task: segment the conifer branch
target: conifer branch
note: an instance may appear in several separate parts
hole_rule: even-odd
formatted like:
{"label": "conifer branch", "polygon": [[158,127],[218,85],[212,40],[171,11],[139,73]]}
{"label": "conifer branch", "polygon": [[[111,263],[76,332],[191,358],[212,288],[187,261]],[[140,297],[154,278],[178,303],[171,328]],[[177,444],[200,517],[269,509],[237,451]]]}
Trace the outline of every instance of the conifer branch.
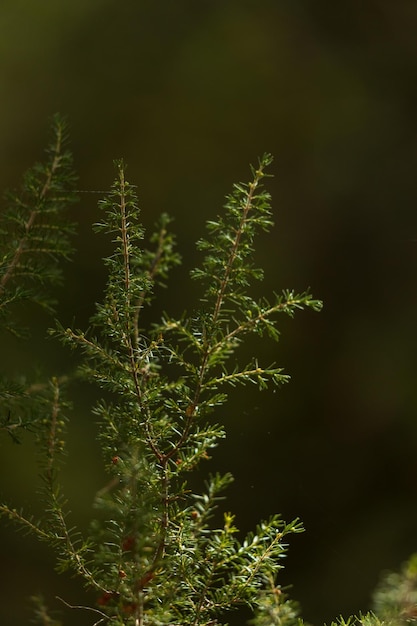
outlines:
{"label": "conifer branch", "polygon": [[[251,382],[265,389],[270,381],[276,385],[288,379],[278,366],[260,367],[255,356],[246,366],[227,367],[229,360],[246,334],[257,332],[278,339],[275,316],[281,311],[291,315],[304,306],[319,309],[320,303],[306,294],[283,293],[270,304],[266,299],[256,303],[248,293],[251,281],[262,279],[262,270],[252,265],[255,235],[272,225],[269,195],[260,184],[272,159],[266,154],[252,172],[252,182],[235,185],[226,203],[224,215],[207,223],[208,237],[197,244],[204,256],[201,266],[192,271],[192,278],[202,280],[206,287],[194,313],[176,320],[166,316],[149,330],[140,328],[142,308],[152,305],[157,285],[164,285],[172,268],[179,264],[174,237],[168,230],[169,218],[163,215],[150,239],[150,248],[143,247],[144,236],[135,188],[127,181],[123,161],[116,162],[116,179],[99,205],[104,216],[94,229],[112,237],[113,250],[104,261],[108,274],[107,285],[87,332],[59,326],[51,333],[59,337],[63,344],[80,350],[82,362],[77,375],[98,386],[103,395],[92,411],[100,419],[99,439],[111,479],[98,493],[94,504],[100,515],[94,519],[87,539],[67,524],[67,504],[62,495],[58,471],[64,449],[66,419],[63,412],[66,405],[59,379],[53,378],[48,391],[43,389],[44,409],[37,440],[40,449],[46,520],[35,522],[3,504],[1,511],[57,550],[59,571],[70,570],[82,578],[88,588],[98,593],[96,608],[62,602],[71,608],[93,610],[100,616],[97,624],[106,621],[119,625],[207,626],[221,623],[222,615],[239,606],[262,606],[266,585],[274,583],[286,549],[285,536],[302,530],[297,521],[287,525],[275,516],[239,542],[233,516],[225,513],[223,528],[212,528],[212,517],[232,476],[211,475],[204,494],[192,494],[187,483],[186,474],[198,466],[225,435],[225,430],[208,416],[228,399],[223,388]],[[29,248],[24,241],[3,280],[8,283]],[[59,161],[52,160],[52,168],[41,189],[42,202],[46,202]]]}
{"label": "conifer branch", "polygon": [[[278,313],[293,315],[304,307],[319,311],[322,304],[307,292],[296,294],[290,290],[256,301],[250,294],[252,281],[262,279],[264,270],[254,265],[256,235],[272,227],[270,197],[262,184],[273,158],[266,153],[252,171],[251,182],[235,184],[221,215],[207,222],[207,236],[196,244],[204,259],[190,275],[203,283],[203,293],[192,312],[175,319],[165,314],[161,322],[142,329],[141,311],[153,303],[157,286],[165,285],[172,269],[180,263],[168,216],[162,215],[146,248],[135,188],[127,179],[123,161],[116,161],[116,180],[99,204],[104,216],[94,229],[112,237],[113,251],[103,260],[108,273],[106,289],[86,332],[58,326],[51,334],[58,336],[64,345],[79,349],[82,363],[76,375],[98,386],[101,396],[91,412],[100,420],[98,436],[109,477],[106,485],[97,492],[94,505],[98,513],[87,534],[69,525],[67,502],[63,495],[59,471],[64,458],[68,403],[64,387],[69,377],[18,382],[0,378],[0,429],[18,443],[20,430],[35,434],[45,513],[39,520],[8,504],[0,503],[0,514],[57,551],[57,572],[70,571],[82,579],[87,589],[98,595],[93,607],[58,599],[68,608],[91,612],[98,618],[94,625],[108,623],[117,626],[217,626],[234,609],[245,606],[252,612],[251,626],[303,626],[297,606],[283,591],[278,580],[289,536],[303,531],[298,519],[286,524],[275,514],[240,540],[234,515],[226,511],[219,526],[215,518],[232,475],[210,475],[202,493],[193,493],[188,482],[189,473],[199,467],[226,434],[223,426],[213,422],[212,414],[229,399],[225,389],[254,382],[261,390],[289,379],[279,366],[261,367],[255,355],[242,367],[234,356],[248,334],[279,340]],[[70,257],[72,229],[63,214],[75,198],[75,180],[62,117],[53,119],[53,138],[44,163],[35,165],[25,176],[21,192],[9,195],[9,207],[0,215],[0,321],[5,329],[22,334],[22,329],[13,322],[15,305],[30,300],[52,310],[51,289],[62,278],[58,261]],[[375,593],[375,612],[334,622],[331,626],[405,626],[416,617],[417,589],[417,557],[411,558],[399,574],[387,574]],[[59,626],[51,617],[41,597],[36,602],[36,619],[44,626]]]}
{"label": "conifer branch", "polygon": [[54,301],[44,291],[40,298],[40,287],[45,284],[56,284],[62,276],[56,260],[68,258],[72,250],[69,238],[73,231],[73,226],[62,218],[64,212],[76,199],[74,191],[76,179],[72,167],[72,157],[66,146],[67,142],[65,121],[58,115],[53,118],[52,130],[53,138],[48,148],[46,161],[36,165],[25,174],[21,192],[9,192],[7,196],[9,206],[3,212],[0,222],[0,234],[3,256],[0,265],[0,310],[4,314],[5,308],[22,299],[31,299],[50,309]]}

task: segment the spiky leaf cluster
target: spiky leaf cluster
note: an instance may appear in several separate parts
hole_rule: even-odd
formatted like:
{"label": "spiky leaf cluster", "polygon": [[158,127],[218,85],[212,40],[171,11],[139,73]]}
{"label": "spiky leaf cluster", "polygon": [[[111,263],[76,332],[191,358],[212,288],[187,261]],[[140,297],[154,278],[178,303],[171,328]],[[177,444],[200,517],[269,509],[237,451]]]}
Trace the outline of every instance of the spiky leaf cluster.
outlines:
{"label": "spiky leaf cluster", "polygon": [[[40,443],[44,451],[43,473],[50,519],[44,523],[34,523],[10,508],[2,508],[8,515],[54,545],[59,553],[59,570],[69,569],[82,577],[87,587],[96,591],[98,601],[93,611],[113,625],[211,626],[222,623],[228,612],[244,605],[264,615],[275,590],[288,535],[302,531],[298,521],[287,524],[274,515],[241,540],[231,512],[219,517],[217,509],[232,476],[210,475],[203,493],[194,493],[189,485],[189,473],[200,465],[224,436],[224,428],[212,418],[217,408],[226,402],[228,389],[238,384],[256,383],[260,389],[286,381],[286,377],[276,365],[261,366],[255,358],[241,367],[234,355],[247,334],[256,333],[278,339],[277,313],[292,313],[307,306],[319,309],[321,305],[307,293],[298,295],[286,291],[270,300],[253,300],[248,291],[253,280],[262,279],[262,271],[252,263],[257,232],[271,228],[270,197],[261,184],[272,158],[266,154],[252,172],[251,183],[236,185],[221,217],[207,224],[208,236],[197,244],[203,255],[201,266],[192,271],[192,278],[203,283],[203,293],[193,312],[178,319],[165,314],[161,322],[149,328],[143,327],[143,308],[152,304],[157,284],[166,283],[170,269],[180,262],[173,237],[168,231],[169,219],[163,215],[146,247],[135,187],[127,181],[123,161],[116,162],[116,178],[109,194],[100,202],[103,218],[94,228],[111,240],[112,250],[105,260],[108,278],[102,302],[98,304],[88,331],[59,327],[55,332],[65,344],[82,351],[80,375],[100,388],[102,396],[93,410],[99,422],[99,436],[109,480],[96,496],[96,518],[86,539],[69,526],[59,486],[55,451],[61,446],[51,434],[64,424],[51,418]],[[288,609],[274,607],[275,614],[290,614]],[[52,416],[57,415],[52,401]]]}
{"label": "spiky leaf cluster", "polygon": [[[76,178],[73,167],[71,153],[68,148],[67,125],[61,115],[54,115],[51,127],[51,137],[44,160],[36,164],[25,173],[20,190],[7,193],[0,214],[0,317],[1,329],[11,332],[19,337],[27,335],[27,330],[19,320],[23,308],[31,301],[52,312],[55,300],[52,288],[62,281],[61,261],[68,258],[72,249],[70,239],[74,229],[68,218],[67,212],[70,205],[76,200],[75,187]],[[43,382],[29,380],[23,371],[19,380],[11,380],[2,372],[0,376],[0,431],[6,432],[15,442],[19,442],[23,431],[33,429],[44,410]],[[3,360],[3,371],[7,365],[7,361]]]}
{"label": "spiky leaf cluster", "polygon": [[[147,329],[142,326],[141,311],[152,303],[157,285],[166,284],[171,268],[180,262],[167,215],[162,215],[146,249],[135,188],[126,180],[124,162],[116,162],[117,177],[108,196],[100,203],[104,219],[94,227],[112,240],[112,251],[104,261],[108,271],[107,287],[87,332],[59,327],[55,332],[64,343],[81,350],[84,359],[79,374],[99,386],[103,397],[92,410],[100,422],[99,435],[109,479],[95,499],[96,514],[86,539],[71,523],[58,472],[65,451],[66,401],[61,392],[65,379],[52,378],[48,383],[0,380],[0,428],[18,442],[18,429],[35,430],[42,481],[40,493],[45,505],[45,517],[39,520],[8,504],[0,504],[0,514],[57,550],[57,570],[75,572],[96,595],[95,606],[74,605],[62,600],[68,608],[89,611],[95,623],[116,626],[212,626],[222,624],[232,610],[244,605],[252,610],[252,626],[304,626],[295,603],[290,601],[278,582],[288,535],[303,531],[297,520],[287,524],[275,515],[241,539],[232,513],[217,511],[225,490],[232,480],[231,474],[209,476],[203,493],[192,493],[188,474],[198,466],[225,435],[223,426],[214,423],[212,413],[227,400],[227,389],[239,384],[256,383],[260,389],[288,380],[276,365],[262,366],[256,359],[239,366],[236,351],[249,333],[278,340],[277,315],[282,312],[290,315],[307,306],[319,311],[321,304],[307,293],[294,294],[291,290],[255,301],[250,294],[251,281],[262,279],[263,271],[254,264],[255,235],[272,227],[269,195],[261,185],[272,157],[265,155],[253,170],[250,183],[235,185],[221,216],[207,223],[208,236],[197,243],[204,260],[191,276],[203,284],[203,293],[192,314],[177,319],[165,314],[161,322]],[[21,193],[9,195],[10,207],[1,215],[0,320],[7,329],[17,331],[11,322],[15,304],[32,300],[50,309],[52,301],[43,290],[59,280],[58,258],[68,257],[71,227],[61,220],[63,210],[73,199],[74,178],[70,154],[65,148],[65,125],[58,115],[54,120],[54,138],[45,163],[34,166],[25,177]],[[376,612],[338,620],[330,626],[402,626],[416,620],[417,590],[416,557],[412,557],[401,573],[385,575],[374,597]],[[41,596],[34,599],[36,623],[53,626],[62,624],[52,618]]]}
{"label": "spiky leaf cluster", "polygon": [[391,572],[385,573],[375,591],[373,597],[375,612],[384,620],[396,626],[405,626],[417,619],[417,554],[413,554],[403,566],[399,572]]}
{"label": "spiky leaf cluster", "polygon": [[123,162],[116,163],[117,177],[110,194],[100,204],[105,216],[95,228],[113,239],[113,252],[105,259],[109,278],[102,303],[98,305],[89,333],[60,328],[61,340],[81,349],[84,355],[82,374],[106,393],[93,410],[100,420],[100,437],[106,464],[112,477],[95,502],[100,514],[92,529],[96,542],[90,567],[106,591],[98,600],[101,610],[121,623],[174,624],[216,624],[222,614],[240,605],[254,605],[266,582],[278,573],[286,535],[300,530],[298,523],[285,524],[275,516],[262,524],[242,542],[238,541],[232,514],[226,514],[222,526],[211,528],[213,512],[231,476],[211,476],[203,495],[189,493],[186,475],[200,464],[224,435],[224,429],[210,419],[215,407],[227,401],[226,386],[256,382],[261,389],[287,379],[276,366],[261,367],[256,360],[243,367],[229,366],[229,360],[247,333],[266,333],[277,339],[275,314],[309,306],[320,307],[308,294],[275,296],[274,303],[253,301],[246,291],[252,280],[262,278],[262,272],[251,264],[256,232],[270,228],[270,199],[260,183],[271,160],[268,155],[261,160],[249,185],[236,185],[221,218],[208,224],[208,237],[197,245],[204,254],[202,265],[191,276],[204,282],[206,288],[194,314],[177,319],[165,316],[161,323],[146,332],[141,326],[141,310],[151,302],[155,286],[178,261],[165,217],[151,240],[153,248],[143,250],[143,230],[140,224],[136,190],[126,179]]}
{"label": "spiky leaf cluster", "polygon": [[74,192],[76,179],[73,168],[71,152],[67,149],[67,125],[61,116],[55,115],[52,124],[52,137],[47,149],[45,160],[36,164],[25,173],[20,191],[7,192],[6,199],[7,203],[0,215],[0,314],[3,327],[17,330],[10,318],[15,305],[22,301],[32,301],[50,310],[54,303],[50,288],[61,280],[62,274],[58,261],[63,258],[68,259],[72,249],[70,239],[73,229],[65,213],[69,205],[77,199]]}

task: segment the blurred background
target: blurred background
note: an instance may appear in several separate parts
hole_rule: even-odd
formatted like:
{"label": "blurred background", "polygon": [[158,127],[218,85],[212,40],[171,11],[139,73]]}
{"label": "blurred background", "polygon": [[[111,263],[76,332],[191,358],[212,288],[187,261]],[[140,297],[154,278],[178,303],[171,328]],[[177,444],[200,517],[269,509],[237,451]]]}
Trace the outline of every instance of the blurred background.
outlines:
{"label": "blurred background", "polygon": [[[18,187],[22,172],[43,155],[51,115],[57,110],[68,116],[80,190],[106,190],[113,180],[113,158],[125,157],[130,181],[137,184],[144,224],[149,231],[161,210],[172,214],[185,266],[175,271],[158,307],[176,312],[193,307],[193,288],[187,274],[198,260],[193,242],[202,235],[205,221],[218,213],[233,182],[249,180],[249,164],[267,150],[276,156],[268,186],[273,198],[275,229],[260,239],[257,260],[266,267],[263,293],[289,288],[310,290],[326,304],[322,313],[306,312],[281,321],[282,338],[279,344],[254,342],[262,363],[275,362],[291,375],[291,383],[275,393],[239,389],[218,419],[225,421],[228,436],[205,471],[217,468],[235,474],[226,507],[236,513],[238,526],[246,532],[272,513],[302,518],[307,532],[292,539],[280,583],[292,585],[291,595],[300,602],[305,620],[317,624],[369,608],[372,590],[384,569],[397,568],[417,547],[417,210],[417,3],[407,0],[179,0],[74,0],[70,2],[2,0],[0,8],[0,180],[2,189]],[[72,604],[82,603],[78,582],[52,573],[53,557],[45,547],[1,524],[0,624],[22,626],[31,622],[30,596],[42,591],[49,605],[61,609],[56,594]],[[106,282],[100,260],[107,252],[105,243],[91,233],[91,224],[98,219],[97,194],[83,194],[72,215],[79,225],[75,261],[67,267],[58,316],[63,323],[85,328]],[[69,433],[69,459],[63,477],[74,523],[87,526],[94,492],[104,484],[92,412],[93,390],[76,389]],[[67,372],[74,358],[45,336],[52,320],[27,310],[34,332],[31,344],[22,345],[2,336],[2,371],[19,374],[39,368],[50,374]],[[5,439],[0,442],[1,495],[36,512],[36,460],[29,436],[20,447]],[[92,624],[95,616],[76,611],[67,615],[64,624]]]}

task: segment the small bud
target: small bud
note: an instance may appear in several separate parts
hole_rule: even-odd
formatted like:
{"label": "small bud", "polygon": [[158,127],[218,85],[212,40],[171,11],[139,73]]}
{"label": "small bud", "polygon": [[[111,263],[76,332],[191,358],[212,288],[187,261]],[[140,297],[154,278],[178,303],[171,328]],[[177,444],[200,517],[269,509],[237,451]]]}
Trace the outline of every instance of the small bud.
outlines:
{"label": "small bud", "polygon": [[122,550],[125,551],[131,551],[134,549],[135,545],[135,539],[133,535],[129,535],[123,540],[122,545]]}

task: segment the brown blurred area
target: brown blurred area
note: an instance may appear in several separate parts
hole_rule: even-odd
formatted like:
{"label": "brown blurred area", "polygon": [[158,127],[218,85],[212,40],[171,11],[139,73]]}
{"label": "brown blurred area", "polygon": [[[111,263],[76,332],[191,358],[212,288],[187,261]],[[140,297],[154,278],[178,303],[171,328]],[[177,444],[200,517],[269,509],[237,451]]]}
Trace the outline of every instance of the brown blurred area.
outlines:
{"label": "brown blurred area", "polygon": [[[68,2],[3,0],[0,7],[0,182],[3,189],[17,186],[23,171],[42,155],[50,116],[58,110],[68,117],[81,191],[108,190],[113,178],[113,159],[123,157],[128,163],[128,179],[137,184],[144,224],[149,230],[161,210],[172,214],[185,267],[176,271],[158,309],[191,310],[194,296],[187,272],[197,261],[194,242],[203,232],[205,220],[218,213],[233,182],[249,179],[249,166],[266,150],[276,156],[268,186],[272,194],[276,227],[259,242],[258,261],[267,268],[262,292],[308,288],[326,304],[321,314],[301,313],[293,320],[281,319],[282,339],[279,344],[253,342],[262,363],[276,362],[292,376],[291,383],[275,393],[238,390],[218,418],[225,421],[228,436],[206,469],[230,470],[236,478],[225,507],[237,513],[237,523],[245,532],[270,513],[302,518],[307,532],[292,539],[281,584],[293,584],[291,595],[301,603],[305,620],[317,624],[369,608],[371,593],[383,569],[398,567],[417,547],[417,324],[417,4],[406,0],[342,0],[334,4],[323,0],[178,0],[174,2],[151,0],[72,0]],[[42,591],[49,604],[61,609],[56,594],[72,604],[81,604],[78,582],[53,574],[53,560],[47,548],[1,524],[0,624],[22,626],[31,622],[29,596]],[[105,244],[90,229],[98,217],[97,194],[84,193],[73,213],[79,233],[74,263],[67,265],[58,314],[63,324],[85,328],[105,282],[100,260],[107,250]],[[76,388],[69,432],[69,458],[63,477],[75,523],[87,527],[93,496],[104,480],[90,407],[95,395],[91,389]],[[44,334],[53,321],[30,309],[24,313],[33,326],[33,342],[23,345],[2,336],[2,371],[19,374],[41,367],[47,374],[66,372],[74,358]],[[20,446],[0,441],[1,495],[36,511],[36,467],[30,437]],[[67,614],[65,624],[90,624],[94,616],[77,612]]]}

